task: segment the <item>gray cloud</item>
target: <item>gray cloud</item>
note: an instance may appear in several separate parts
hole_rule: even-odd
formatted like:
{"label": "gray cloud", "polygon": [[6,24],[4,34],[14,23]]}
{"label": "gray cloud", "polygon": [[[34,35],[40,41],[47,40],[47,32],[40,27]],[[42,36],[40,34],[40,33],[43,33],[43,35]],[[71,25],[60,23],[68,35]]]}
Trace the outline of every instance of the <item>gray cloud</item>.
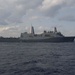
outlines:
{"label": "gray cloud", "polygon": [[[29,19],[31,16],[39,16],[42,15],[40,16],[50,17],[54,17],[60,12],[62,11],[59,11],[63,8],[67,7],[65,6],[75,7],[75,1],[73,0],[0,0],[0,25],[7,25],[13,23],[20,23],[24,21],[22,21],[24,16],[27,15],[28,15]],[[70,20],[69,18],[71,17],[67,18]]]}
{"label": "gray cloud", "polygon": [[58,5],[54,6],[51,7],[51,8],[46,11],[43,12],[43,15],[50,17],[55,17],[58,13],[62,6]]}
{"label": "gray cloud", "polygon": [[[64,12],[65,10],[66,7],[71,8],[75,8],[75,0],[45,0],[41,3],[43,4],[38,8],[40,8],[41,14],[45,15],[43,16],[53,17],[57,17],[55,16],[60,15],[58,14],[63,12],[61,10],[63,9]],[[71,12],[70,9],[69,12]],[[74,12],[74,10],[71,11]],[[73,13],[72,15],[74,15]],[[68,11],[67,12],[68,14]],[[64,14],[65,14],[66,13],[64,13]]]}
{"label": "gray cloud", "polygon": [[65,1],[61,0],[55,0],[57,1],[53,0],[52,1],[50,0],[44,0],[42,3],[42,5],[40,7],[41,12],[45,15],[47,16],[54,17],[58,12],[61,8],[65,6]]}
{"label": "gray cloud", "polygon": [[16,4],[18,5],[22,5],[24,8],[25,9],[29,10],[27,9],[33,9],[37,7],[41,4],[43,0],[17,0]]}
{"label": "gray cloud", "polygon": [[73,15],[67,15],[63,17],[58,20],[67,21],[75,21],[75,16]]}
{"label": "gray cloud", "polygon": [[[2,0],[4,1],[0,0],[0,16],[1,22],[0,20],[0,25],[4,25],[2,24],[6,25],[4,24],[17,23],[21,23],[22,22],[22,18],[25,14],[26,16],[27,11],[31,9],[32,9],[32,10],[37,8],[42,2],[43,0],[38,1],[40,0],[10,0],[12,1],[8,0]],[[4,22],[4,23],[3,24],[3,22]]]}

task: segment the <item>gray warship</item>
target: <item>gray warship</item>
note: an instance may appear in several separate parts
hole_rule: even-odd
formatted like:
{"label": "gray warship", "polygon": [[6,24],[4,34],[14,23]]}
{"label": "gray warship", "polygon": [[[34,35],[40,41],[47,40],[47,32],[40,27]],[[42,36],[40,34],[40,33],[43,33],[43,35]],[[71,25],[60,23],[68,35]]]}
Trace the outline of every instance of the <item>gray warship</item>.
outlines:
{"label": "gray warship", "polygon": [[62,32],[58,32],[56,27],[54,27],[54,31],[45,31],[40,34],[35,34],[34,28],[35,27],[31,26],[31,32],[29,33],[25,32],[21,33],[20,37],[17,38],[13,37],[15,38],[11,37],[6,38],[4,37],[0,37],[0,42],[50,42],[54,43],[65,42],[74,42],[74,40],[75,36],[67,36],[67,37],[62,34],[60,33]]}
{"label": "gray warship", "polygon": [[22,33],[21,34],[20,38],[19,38],[21,42],[74,42],[74,40],[75,36],[67,36],[67,37],[62,34],[60,33],[62,32],[58,32],[56,27],[54,27],[54,31],[44,31],[43,33],[39,34],[35,34],[34,28],[35,27],[31,26],[31,32],[29,33],[26,32]]}

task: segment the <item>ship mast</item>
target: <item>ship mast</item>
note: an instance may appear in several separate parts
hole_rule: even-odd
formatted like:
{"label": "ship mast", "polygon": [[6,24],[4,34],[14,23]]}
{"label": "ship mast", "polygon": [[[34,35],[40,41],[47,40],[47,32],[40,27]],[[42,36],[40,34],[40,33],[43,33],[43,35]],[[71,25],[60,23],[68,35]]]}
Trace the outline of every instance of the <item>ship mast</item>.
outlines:
{"label": "ship mast", "polygon": [[35,34],[34,29],[34,28],[35,27],[31,26],[31,34]]}
{"label": "ship mast", "polygon": [[57,32],[57,28],[55,26],[54,28],[54,32]]}

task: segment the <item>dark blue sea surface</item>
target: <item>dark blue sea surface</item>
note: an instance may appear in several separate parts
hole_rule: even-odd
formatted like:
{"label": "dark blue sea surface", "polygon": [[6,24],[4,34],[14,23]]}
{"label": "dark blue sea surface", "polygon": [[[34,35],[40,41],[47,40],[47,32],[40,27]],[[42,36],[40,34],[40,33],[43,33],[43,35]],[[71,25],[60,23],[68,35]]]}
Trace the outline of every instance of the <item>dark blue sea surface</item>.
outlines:
{"label": "dark blue sea surface", "polygon": [[75,43],[0,43],[0,75],[75,75]]}

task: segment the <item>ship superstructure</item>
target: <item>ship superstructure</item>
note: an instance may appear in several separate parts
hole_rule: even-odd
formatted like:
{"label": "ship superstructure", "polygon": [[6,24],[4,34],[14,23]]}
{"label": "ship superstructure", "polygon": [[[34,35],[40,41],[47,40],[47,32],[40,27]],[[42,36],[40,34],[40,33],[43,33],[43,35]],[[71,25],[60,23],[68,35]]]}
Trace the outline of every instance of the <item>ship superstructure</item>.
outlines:
{"label": "ship superstructure", "polygon": [[44,32],[40,34],[35,34],[34,27],[32,25],[31,29],[31,33],[26,33],[28,32],[21,33],[21,35],[20,39],[25,40],[34,39],[32,40],[40,39],[44,39],[57,37],[65,37],[60,33],[62,32],[58,32],[56,27],[55,26],[54,31],[45,31],[44,29]]}

